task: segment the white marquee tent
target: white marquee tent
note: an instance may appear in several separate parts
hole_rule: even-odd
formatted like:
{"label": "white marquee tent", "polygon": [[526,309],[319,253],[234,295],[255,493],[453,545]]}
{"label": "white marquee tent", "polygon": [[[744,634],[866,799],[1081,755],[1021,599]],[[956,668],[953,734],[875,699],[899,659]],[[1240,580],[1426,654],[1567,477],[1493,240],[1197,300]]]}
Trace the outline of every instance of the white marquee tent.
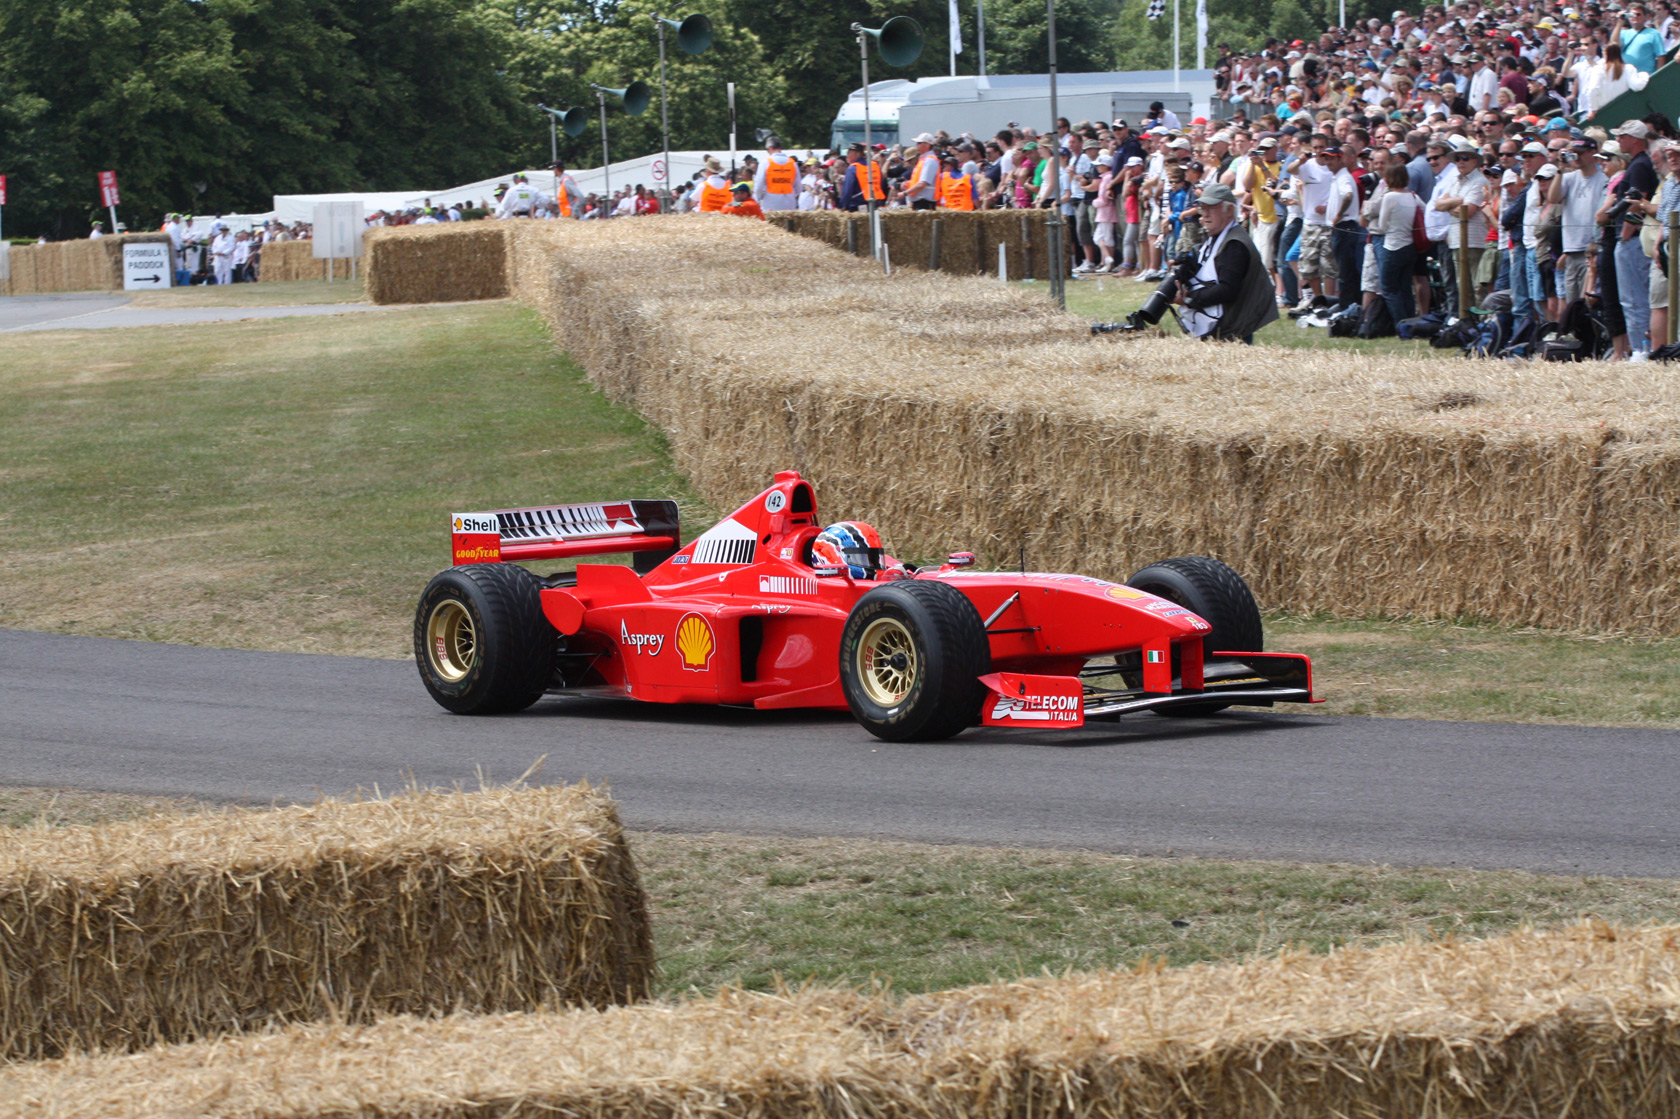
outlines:
{"label": "white marquee tent", "polygon": [[[284,223],[313,222],[315,204],[325,202],[362,201],[365,213],[404,210],[423,205],[427,199],[436,206],[464,203],[493,203],[496,186],[511,183],[514,171],[504,175],[446,189],[274,196],[274,208],[271,216]],[[640,184],[653,189],[663,184],[654,177],[654,163],[663,161],[663,155],[658,153],[613,163],[609,169],[612,190]],[[728,168],[728,152],[674,151],[670,154],[674,172],[673,186],[686,182],[703,169],[705,159],[711,155]],[[605,192],[609,174],[599,167],[568,172],[583,194]],[[531,185],[552,196],[554,177],[549,170],[525,170]],[[752,154],[762,162],[767,154],[762,150],[742,150],[737,158]],[[803,150],[789,153],[804,158]]]}

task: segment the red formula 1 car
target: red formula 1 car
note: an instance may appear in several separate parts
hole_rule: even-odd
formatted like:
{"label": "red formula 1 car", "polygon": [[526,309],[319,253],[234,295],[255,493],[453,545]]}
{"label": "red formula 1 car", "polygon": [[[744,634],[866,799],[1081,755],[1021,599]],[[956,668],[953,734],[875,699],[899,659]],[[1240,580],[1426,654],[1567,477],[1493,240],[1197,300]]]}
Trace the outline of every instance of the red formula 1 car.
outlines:
{"label": "red formula 1 car", "polygon": [[[1314,701],[1307,656],[1263,652],[1260,616],[1244,580],[1216,559],[1186,557],[1150,564],[1123,585],[1078,575],[975,571],[969,553],[954,553],[942,567],[916,570],[886,555],[873,529],[859,521],[823,526],[811,485],[792,471],[777,474],[772,486],[687,545],[682,545],[675,502],[642,500],[454,515],[451,521],[455,566],[435,576],[421,596],[413,628],[416,656],[423,683],[440,705],[461,714],[523,710],[547,692],[616,697],[651,702],[846,709],[875,736],[892,741],[948,738],[975,724],[1054,730],[1135,711],[1202,715],[1230,706]],[[634,565],[587,564],[544,579],[513,562],[634,552]]]}

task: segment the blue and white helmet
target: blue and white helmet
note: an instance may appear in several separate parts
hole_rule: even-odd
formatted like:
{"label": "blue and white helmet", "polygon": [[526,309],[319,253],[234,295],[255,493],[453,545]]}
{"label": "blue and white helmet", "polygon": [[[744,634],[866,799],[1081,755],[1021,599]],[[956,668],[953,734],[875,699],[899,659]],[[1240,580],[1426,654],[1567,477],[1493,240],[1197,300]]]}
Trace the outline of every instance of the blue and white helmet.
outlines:
{"label": "blue and white helmet", "polygon": [[863,522],[840,522],[828,526],[811,541],[809,561],[813,567],[845,568],[853,579],[873,580],[882,568],[882,545],[880,536],[873,527]]}

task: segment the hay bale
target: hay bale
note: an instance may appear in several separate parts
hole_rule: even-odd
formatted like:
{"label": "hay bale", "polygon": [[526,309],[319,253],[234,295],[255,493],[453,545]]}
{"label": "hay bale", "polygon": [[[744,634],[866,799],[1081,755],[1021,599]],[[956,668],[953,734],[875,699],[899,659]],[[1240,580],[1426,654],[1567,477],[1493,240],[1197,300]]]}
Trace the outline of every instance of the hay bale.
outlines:
{"label": "hay bale", "polygon": [[509,268],[507,235],[511,227],[508,222],[478,222],[382,228],[371,231],[366,238],[368,299],[377,304],[461,301],[506,298],[509,292]]}
{"label": "hay bale", "polygon": [[[259,274],[260,282],[289,282],[326,279],[326,260],[313,258],[313,241],[272,241],[262,247]],[[348,261],[335,262],[335,276],[342,278],[348,275]]]}
{"label": "hay bale", "polygon": [[11,251],[12,275],[9,292],[15,295],[67,292],[121,290],[123,285],[121,245],[128,243],[168,242],[167,233],[131,233],[88,240],[64,241],[13,247]]}
{"label": "hay bale", "polygon": [[35,1058],[89,1048],[119,1050],[316,1018],[362,1021],[377,1015],[613,1004],[646,996],[653,964],[644,898],[612,802],[586,785],[460,794],[418,793],[376,801],[334,801],[269,811],[234,810],[91,827],[6,830],[0,841],[0,1057]]}
{"label": "hay bale", "polygon": [[687,1119],[833,1117],[1143,1116],[1194,1119],[1211,1115],[1317,1119],[1329,1115],[1529,1116],[1567,1114],[1578,1119],[1672,1113],[1680,1103],[1680,961],[1675,928],[1623,932],[1586,925],[1472,943],[1452,942],[1281,956],[1237,965],[1164,967],[997,984],[917,997],[897,1006],[853,992],[807,988],[781,996],[725,991],[714,999],[604,1011],[389,1020],[361,1027],[319,1024],[120,1057],[82,1056],[0,1070],[0,1115],[46,1119],[127,1119],[160,1114],[227,1119],[333,1119],[353,1115],[422,1119],[571,1115]]}

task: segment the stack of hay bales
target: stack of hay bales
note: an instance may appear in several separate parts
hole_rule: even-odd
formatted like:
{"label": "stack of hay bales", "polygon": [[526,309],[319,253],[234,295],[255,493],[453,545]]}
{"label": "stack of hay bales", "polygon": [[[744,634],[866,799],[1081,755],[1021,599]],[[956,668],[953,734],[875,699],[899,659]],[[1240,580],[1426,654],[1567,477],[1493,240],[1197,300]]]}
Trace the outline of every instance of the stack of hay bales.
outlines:
{"label": "stack of hay bales", "polygon": [[[327,276],[327,260],[313,257],[314,242],[305,240],[270,242],[262,247],[259,277],[261,282],[286,282],[306,280],[325,280]],[[340,279],[348,278],[350,262],[346,259],[334,262],[334,276]]]}
{"label": "stack of hay bales", "polygon": [[427,1014],[621,1003],[646,996],[653,967],[645,900],[612,803],[586,786],[455,794],[420,793],[379,801],[335,801],[270,811],[236,810],[81,828],[0,832],[0,1054],[9,1059],[45,1057],[85,1048],[120,1050],[317,1018],[358,1021],[392,1013]]}
{"label": "stack of hay bales", "polygon": [[[776,469],[798,468],[815,480],[826,515],[865,517],[883,530],[896,553],[925,561],[962,547],[1011,563],[1023,546],[1033,566],[1122,579],[1148,562],[1180,554],[1216,555],[1249,577],[1264,607],[1360,616],[1478,617],[1518,625],[1659,635],[1680,634],[1680,383],[1656,366],[1516,364],[1193,344],[1180,338],[1092,339],[1085,324],[1029,290],[986,279],[905,272],[886,278],[869,260],[825,251],[775,225],[696,215],[645,221],[504,223],[510,288],[551,322],[559,343],[613,399],[634,406],[668,434],[676,461],[710,503],[727,509],[755,494]],[[458,232],[451,229],[429,239],[445,261]]]}
{"label": "stack of hay bales", "polygon": [[805,988],[792,995],[722,994],[710,1000],[592,1012],[390,1021],[354,1028],[323,1024],[119,1057],[81,1057],[0,1071],[0,1115],[46,1119],[128,1119],[161,1114],[224,1119],[323,1119],[370,1114],[392,1119],[465,1119],[559,1115],[779,1119],[883,1117],[1143,1116],[1192,1119],[1213,1115],[1314,1119],[1335,1115],[1464,1117],[1568,1115],[1575,1119],[1673,1114],[1680,1106],[1680,928],[1615,931],[1584,927],[1491,940],[1287,956],[1237,965],[1160,968],[1001,984],[916,997],[898,1007],[851,992]]}
{"label": "stack of hay bales", "polygon": [[[478,222],[458,227],[446,224],[382,228],[371,231],[366,238],[368,299],[383,304],[463,301],[505,298],[508,294],[507,236],[510,226],[502,222]],[[447,251],[439,252],[437,246],[447,246]]]}
{"label": "stack of hay bales", "polygon": [[121,245],[128,243],[168,242],[167,233],[109,235],[99,239],[56,242],[12,247],[10,251],[11,273],[9,293],[15,295],[67,292],[121,290],[123,285]]}
{"label": "stack of hay bales", "polygon": [[[899,209],[881,211],[882,238],[894,268],[930,268],[933,224],[937,220],[942,226],[938,271],[964,276],[979,273],[996,275],[999,244],[1006,246],[1007,274],[1011,279],[1049,279],[1047,211],[914,211]],[[856,243],[858,253],[867,255],[869,243],[866,215],[825,211],[771,216],[771,221],[798,234],[844,250]]]}

